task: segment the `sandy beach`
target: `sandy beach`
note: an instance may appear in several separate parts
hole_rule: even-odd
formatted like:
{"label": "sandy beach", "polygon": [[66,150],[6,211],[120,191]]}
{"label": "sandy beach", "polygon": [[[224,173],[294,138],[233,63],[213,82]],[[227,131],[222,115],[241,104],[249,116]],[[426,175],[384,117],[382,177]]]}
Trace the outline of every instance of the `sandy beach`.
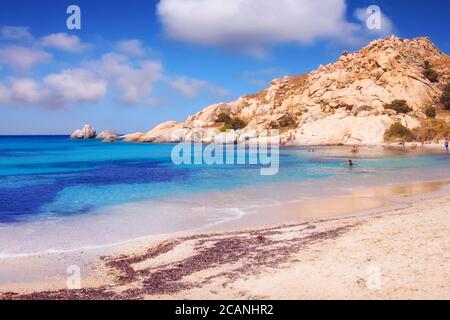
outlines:
{"label": "sandy beach", "polygon": [[[379,199],[384,196],[404,198],[401,204],[386,206],[382,200],[370,212],[357,210],[351,214],[326,217],[293,224],[262,227],[255,229],[194,234],[179,234],[142,239],[109,249],[108,255],[100,256],[100,252],[83,252],[2,259],[2,271],[31,276],[0,285],[1,299],[450,299],[450,246],[447,238],[450,233],[450,199],[446,182],[361,190],[356,193],[362,199]],[[81,290],[66,290],[69,277],[66,267],[74,263],[82,267]],[[39,281],[31,275],[40,274]]]}
{"label": "sandy beach", "polygon": [[[75,4],[4,0],[0,12],[0,300],[140,300],[155,301],[150,313],[162,311],[170,317],[226,315],[248,316],[283,315],[289,308],[265,308],[276,300],[450,300],[450,44],[448,40],[450,1],[368,2],[345,0],[227,0],[132,0],[124,4],[82,0]],[[211,306],[184,308],[192,301],[263,301],[255,308],[247,302],[233,310]],[[172,310],[164,308],[170,299],[181,305]]]}

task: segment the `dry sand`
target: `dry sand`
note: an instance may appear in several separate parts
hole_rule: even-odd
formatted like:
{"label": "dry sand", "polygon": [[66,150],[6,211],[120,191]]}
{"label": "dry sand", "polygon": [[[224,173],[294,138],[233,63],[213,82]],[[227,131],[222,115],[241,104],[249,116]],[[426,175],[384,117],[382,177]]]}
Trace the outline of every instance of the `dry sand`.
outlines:
{"label": "dry sand", "polygon": [[[351,217],[328,218],[290,225],[269,227],[245,231],[173,236],[164,239],[142,240],[120,248],[94,263],[86,262],[90,271],[83,279],[84,290],[57,290],[64,287],[66,278],[61,276],[48,276],[47,280],[0,285],[0,291],[9,292],[0,296],[5,299],[231,299],[450,299],[450,197],[447,192],[427,198],[419,187],[410,187],[405,189],[414,199],[406,202],[402,208],[381,209],[369,215],[355,215]],[[33,257],[25,263],[23,259],[14,262],[16,267],[28,265],[37,269],[46,258]],[[378,189],[369,193],[377,195],[386,191]],[[63,265],[68,263],[63,256],[59,258]],[[406,191],[400,187],[399,194]]]}

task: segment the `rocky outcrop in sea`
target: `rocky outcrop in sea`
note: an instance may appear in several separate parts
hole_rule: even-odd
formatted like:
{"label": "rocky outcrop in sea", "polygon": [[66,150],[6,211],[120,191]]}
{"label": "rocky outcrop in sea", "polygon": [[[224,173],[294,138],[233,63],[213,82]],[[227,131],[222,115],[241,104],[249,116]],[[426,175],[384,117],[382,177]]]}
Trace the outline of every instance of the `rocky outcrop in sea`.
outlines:
{"label": "rocky outcrop in sea", "polygon": [[86,123],[83,127],[83,128],[75,130],[71,135],[70,134],[71,139],[94,139],[96,136],[96,131],[91,125],[87,124]]}

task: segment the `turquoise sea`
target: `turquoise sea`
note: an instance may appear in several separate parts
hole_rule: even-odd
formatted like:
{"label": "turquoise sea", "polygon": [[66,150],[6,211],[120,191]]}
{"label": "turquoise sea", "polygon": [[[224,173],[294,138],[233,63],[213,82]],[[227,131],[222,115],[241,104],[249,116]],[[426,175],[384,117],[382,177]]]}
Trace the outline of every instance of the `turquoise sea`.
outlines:
{"label": "turquoise sea", "polygon": [[[348,147],[310,148],[285,148],[280,151],[280,172],[274,176],[261,176],[259,165],[174,165],[171,160],[172,144],[103,143],[97,140],[79,141],[71,140],[66,136],[1,136],[0,141],[0,243],[15,234],[15,242],[6,248],[0,248],[0,254],[67,248],[90,245],[100,245],[110,241],[121,241],[151,233],[161,233],[193,229],[202,223],[218,223],[229,218],[236,219],[250,209],[287,200],[318,197],[345,192],[350,189],[390,184],[398,184],[418,181],[448,179],[450,175],[450,156],[444,152],[426,153],[376,148],[363,149],[357,156],[351,154]],[[33,239],[40,238],[43,233],[50,238],[39,244],[39,248],[32,247]],[[351,157],[358,165],[350,169],[346,164]],[[191,199],[204,199],[201,205]],[[20,233],[26,227],[27,237]],[[94,238],[101,240],[87,241]]]}

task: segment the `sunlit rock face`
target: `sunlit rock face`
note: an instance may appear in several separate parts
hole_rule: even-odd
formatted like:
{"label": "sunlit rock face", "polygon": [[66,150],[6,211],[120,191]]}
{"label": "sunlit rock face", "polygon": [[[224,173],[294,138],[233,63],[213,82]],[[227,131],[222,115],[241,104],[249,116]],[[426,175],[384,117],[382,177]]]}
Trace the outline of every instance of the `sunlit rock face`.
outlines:
{"label": "sunlit rock face", "polygon": [[[287,127],[277,126],[281,133],[281,139],[285,139],[290,135],[295,135],[295,140],[289,143],[299,145],[362,144],[381,144],[386,130],[393,122],[400,122],[411,129],[418,127],[421,119],[425,117],[423,112],[426,107],[438,103],[444,86],[449,80],[449,57],[436,48],[428,38],[403,39],[393,36],[388,38],[373,41],[364,48],[354,53],[344,52],[334,64],[322,65],[315,70],[305,75],[291,76],[273,80],[268,88],[260,93],[243,96],[229,103],[214,104],[191,116],[184,122],[169,121],[157,126],[146,134],[132,136],[138,142],[173,142],[190,140],[193,133],[201,125],[203,143],[235,143],[241,141],[241,136],[247,136],[259,131],[271,129],[287,115],[292,123]],[[216,122],[218,115],[223,113],[245,120],[246,128],[234,132],[235,136],[224,136],[220,130],[222,125]],[[414,110],[407,115],[399,114],[392,110],[386,110],[383,106],[395,100],[404,100]],[[439,74],[439,82],[433,84],[424,75],[424,62],[428,60]]]}

